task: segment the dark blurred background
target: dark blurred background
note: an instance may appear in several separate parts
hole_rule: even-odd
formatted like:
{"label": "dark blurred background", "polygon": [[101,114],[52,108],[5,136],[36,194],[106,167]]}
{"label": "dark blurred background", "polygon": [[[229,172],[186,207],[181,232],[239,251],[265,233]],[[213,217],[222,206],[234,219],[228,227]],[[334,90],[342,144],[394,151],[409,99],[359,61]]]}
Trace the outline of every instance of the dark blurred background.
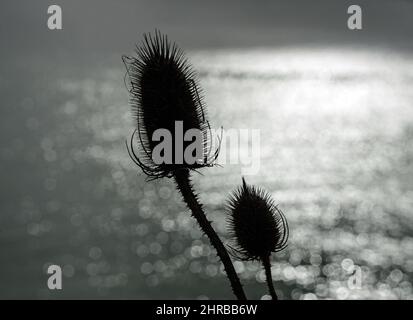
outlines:
{"label": "dark blurred background", "polygon": [[[337,1],[107,1],[14,1],[0,2],[0,95],[1,99],[0,140],[0,298],[128,298],[132,299],[233,298],[217,258],[184,206],[171,180],[148,181],[129,158],[124,145],[135,127],[129,109],[121,54],[131,54],[144,33],[159,29],[185,50],[199,76],[212,127],[261,129],[260,172],[246,180],[264,187],[274,196],[290,222],[291,236],[289,247],[272,258],[275,285],[283,299],[412,299],[413,261],[413,147],[413,51],[413,2],[405,0]],[[228,193],[240,184],[241,165],[229,165],[208,169],[194,179],[208,213],[220,235],[226,240],[224,203]],[[267,299],[263,270],[257,263],[234,261],[249,298]],[[63,291],[48,291],[46,269],[52,263],[63,267]],[[352,4],[361,5],[363,12],[363,30],[352,31],[347,28],[347,8]],[[47,28],[47,6],[59,4],[63,12],[63,30],[52,31]],[[360,269],[361,285],[355,288],[347,282]]]}

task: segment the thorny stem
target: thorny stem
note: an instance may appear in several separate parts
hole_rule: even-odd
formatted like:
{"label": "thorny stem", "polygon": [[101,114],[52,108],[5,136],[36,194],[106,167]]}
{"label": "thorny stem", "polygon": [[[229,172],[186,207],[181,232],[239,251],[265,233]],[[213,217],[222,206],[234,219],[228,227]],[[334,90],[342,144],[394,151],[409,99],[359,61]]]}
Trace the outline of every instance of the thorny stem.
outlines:
{"label": "thorny stem", "polygon": [[228,253],[224,245],[211,225],[211,223],[207,218],[203,210],[202,205],[198,200],[197,196],[194,192],[190,179],[189,172],[188,170],[181,170],[176,172],[174,177],[179,190],[182,195],[185,202],[200,226],[202,230],[208,237],[212,245],[216,250],[218,255],[222,262],[225,270],[230,281],[233,292],[238,300],[247,300],[247,299],[240,281],[237,275]]}
{"label": "thorny stem", "polygon": [[265,257],[264,257],[261,259],[265,270],[266,278],[267,283],[272,300],[278,300],[278,297],[276,293],[273,285],[271,269],[270,257],[269,255]]}

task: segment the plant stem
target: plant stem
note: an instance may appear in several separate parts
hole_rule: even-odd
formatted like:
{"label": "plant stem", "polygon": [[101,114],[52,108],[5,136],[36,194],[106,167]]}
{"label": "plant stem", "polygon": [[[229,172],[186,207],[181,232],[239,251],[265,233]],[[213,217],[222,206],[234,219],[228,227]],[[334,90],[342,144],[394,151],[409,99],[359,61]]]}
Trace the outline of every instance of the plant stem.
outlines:
{"label": "plant stem", "polygon": [[176,173],[174,177],[179,190],[182,195],[185,202],[200,226],[202,230],[208,237],[212,245],[216,250],[218,255],[222,262],[225,270],[230,281],[233,292],[238,299],[239,300],[247,300],[246,296],[228,253],[224,245],[211,225],[211,223],[207,218],[203,210],[202,205],[198,200],[198,196],[194,192],[190,179],[189,172],[188,170],[181,170]]}
{"label": "plant stem", "polygon": [[272,298],[272,300],[278,300],[278,297],[276,293],[273,285],[271,269],[270,256],[267,256],[262,258],[262,262],[265,270],[266,275],[266,279],[270,294]]}

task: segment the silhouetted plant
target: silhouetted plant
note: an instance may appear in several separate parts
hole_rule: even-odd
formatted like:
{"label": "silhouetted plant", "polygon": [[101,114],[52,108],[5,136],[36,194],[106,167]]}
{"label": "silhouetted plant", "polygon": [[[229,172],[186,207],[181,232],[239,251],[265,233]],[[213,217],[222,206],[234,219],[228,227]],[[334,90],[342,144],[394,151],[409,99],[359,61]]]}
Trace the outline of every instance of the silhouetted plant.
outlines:
{"label": "silhouetted plant", "polygon": [[[130,83],[131,104],[135,115],[137,128],[131,138],[128,148],[129,155],[150,179],[173,177],[184,200],[203,231],[209,238],[223,264],[231,284],[234,293],[238,299],[247,299],[227,251],[205,215],[201,204],[191,182],[190,175],[191,171],[204,167],[211,166],[218,155],[219,149],[211,152],[209,123],[206,119],[205,109],[195,75],[183,53],[175,44],[170,44],[166,36],[157,31],[154,36],[144,34],[144,42],[136,51],[136,57],[123,57]],[[166,129],[174,133],[176,121],[182,122],[184,132],[190,129],[196,129],[202,131],[203,160],[190,163],[184,158],[178,163],[175,159],[175,152],[172,152],[173,159],[171,163],[156,163],[152,157],[154,149],[159,142],[152,139],[153,133],[158,129]],[[185,150],[186,146],[192,142],[176,141],[173,134],[172,146],[181,150]],[[136,152],[133,145],[137,131],[138,135],[137,141],[140,145],[140,150]]]}
{"label": "silhouetted plant", "polygon": [[273,300],[277,300],[278,298],[273,285],[272,279],[270,257],[272,252],[278,252],[284,249],[287,245],[289,231],[287,221],[282,211],[278,209],[270,195],[261,188],[247,185],[244,178],[242,180],[243,184],[233,193],[228,202],[228,228],[232,238],[232,242],[229,246],[233,256],[241,260],[260,260],[264,266],[268,287]]}
{"label": "silhouetted plant", "polygon": [[[195,170],[207,166],[211,166],[218,155],[218,148],[210,157],[210,128],[206,116],[201,94],[195,74],[183,53],[175,44],[170,44],[166,36],[156,32],[154,37],[145,34],[143,45],[136,49],[137,57],[131,57],[123,56],[123,60],[127,69],[131,86],[130,90],[132,108],[137,124],[137,131],[141,148],[137,155],[133,146],[133,135],[130,142],[130,155],[137,165],[151,178],[166,177],[172,177],[182,169]],[[153,161],[152,152],[154,148],[159,142],[152,139],[153,133],[158,129],[165,129],[171,132],[175,132],[175,125],[177,121],[182,121],[184,133],[191,129],[199,129],[203,135],[204,160],[189,164],[184,158],[181,164],[175,161],[175,152],[172,153],[172,162],[158,164]],[[192,141],[176,141],[173,135],[172,146],[178,146],[184,150]]]}

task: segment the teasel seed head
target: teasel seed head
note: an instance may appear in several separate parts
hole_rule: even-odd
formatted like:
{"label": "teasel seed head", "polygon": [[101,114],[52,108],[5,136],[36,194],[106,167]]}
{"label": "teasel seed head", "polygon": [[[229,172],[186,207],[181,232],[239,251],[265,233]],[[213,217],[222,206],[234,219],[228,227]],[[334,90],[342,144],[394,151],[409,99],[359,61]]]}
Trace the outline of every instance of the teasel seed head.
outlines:
{"label": "teasel seed head", "polygon": [[[127,71],[125,79],[128,78],[131,105],[136,124],[136,129],[127,147],[130,155],[134,162],[151,178],[172,177],[177,170],[195,170],[207,166],[211,166],[218,156],[219,148],[212,152],[211,143],[212,137],[201,92],[196,75],[181,49],[174,43],[170,43],[166,35],[162,35],[159,31],[155,31],[155,35],[145,34],[142,45],[136,47],[136,53],[134,57],[126,56],[122,57]],[[178,121],[182,123],[184,133],[191,129],[196,129],[202,131],[202,138],[203,157],[194,163],[188,163],[185,159],[179,163],[175,159],[175,125]],[[158,129],[165,129],[172,133],[172,145],[174,150],[172,154],[172,163],[166,163],[158,164],[153,161],[152,152],[159,141],[152,141],[153,133]],[[191,141],[180,142],[184,151]],[[135,152],[134,145],[135,139],[141,147]]]}
{"label": "teasel seed head", "polygon": [[247,185],[244,178],[242,180],[243,184],[232,195],[228,203],[228,209],[229,213],[227,222],[232,240],[231,244],[229,245],[231,254],[235,257],[241,260],[264,260],[268,258],[272,252],[278,252],[284,249],[287,245],[289,230],[287,221],[281,210],[277,207],[269,194],[261,188]]}

